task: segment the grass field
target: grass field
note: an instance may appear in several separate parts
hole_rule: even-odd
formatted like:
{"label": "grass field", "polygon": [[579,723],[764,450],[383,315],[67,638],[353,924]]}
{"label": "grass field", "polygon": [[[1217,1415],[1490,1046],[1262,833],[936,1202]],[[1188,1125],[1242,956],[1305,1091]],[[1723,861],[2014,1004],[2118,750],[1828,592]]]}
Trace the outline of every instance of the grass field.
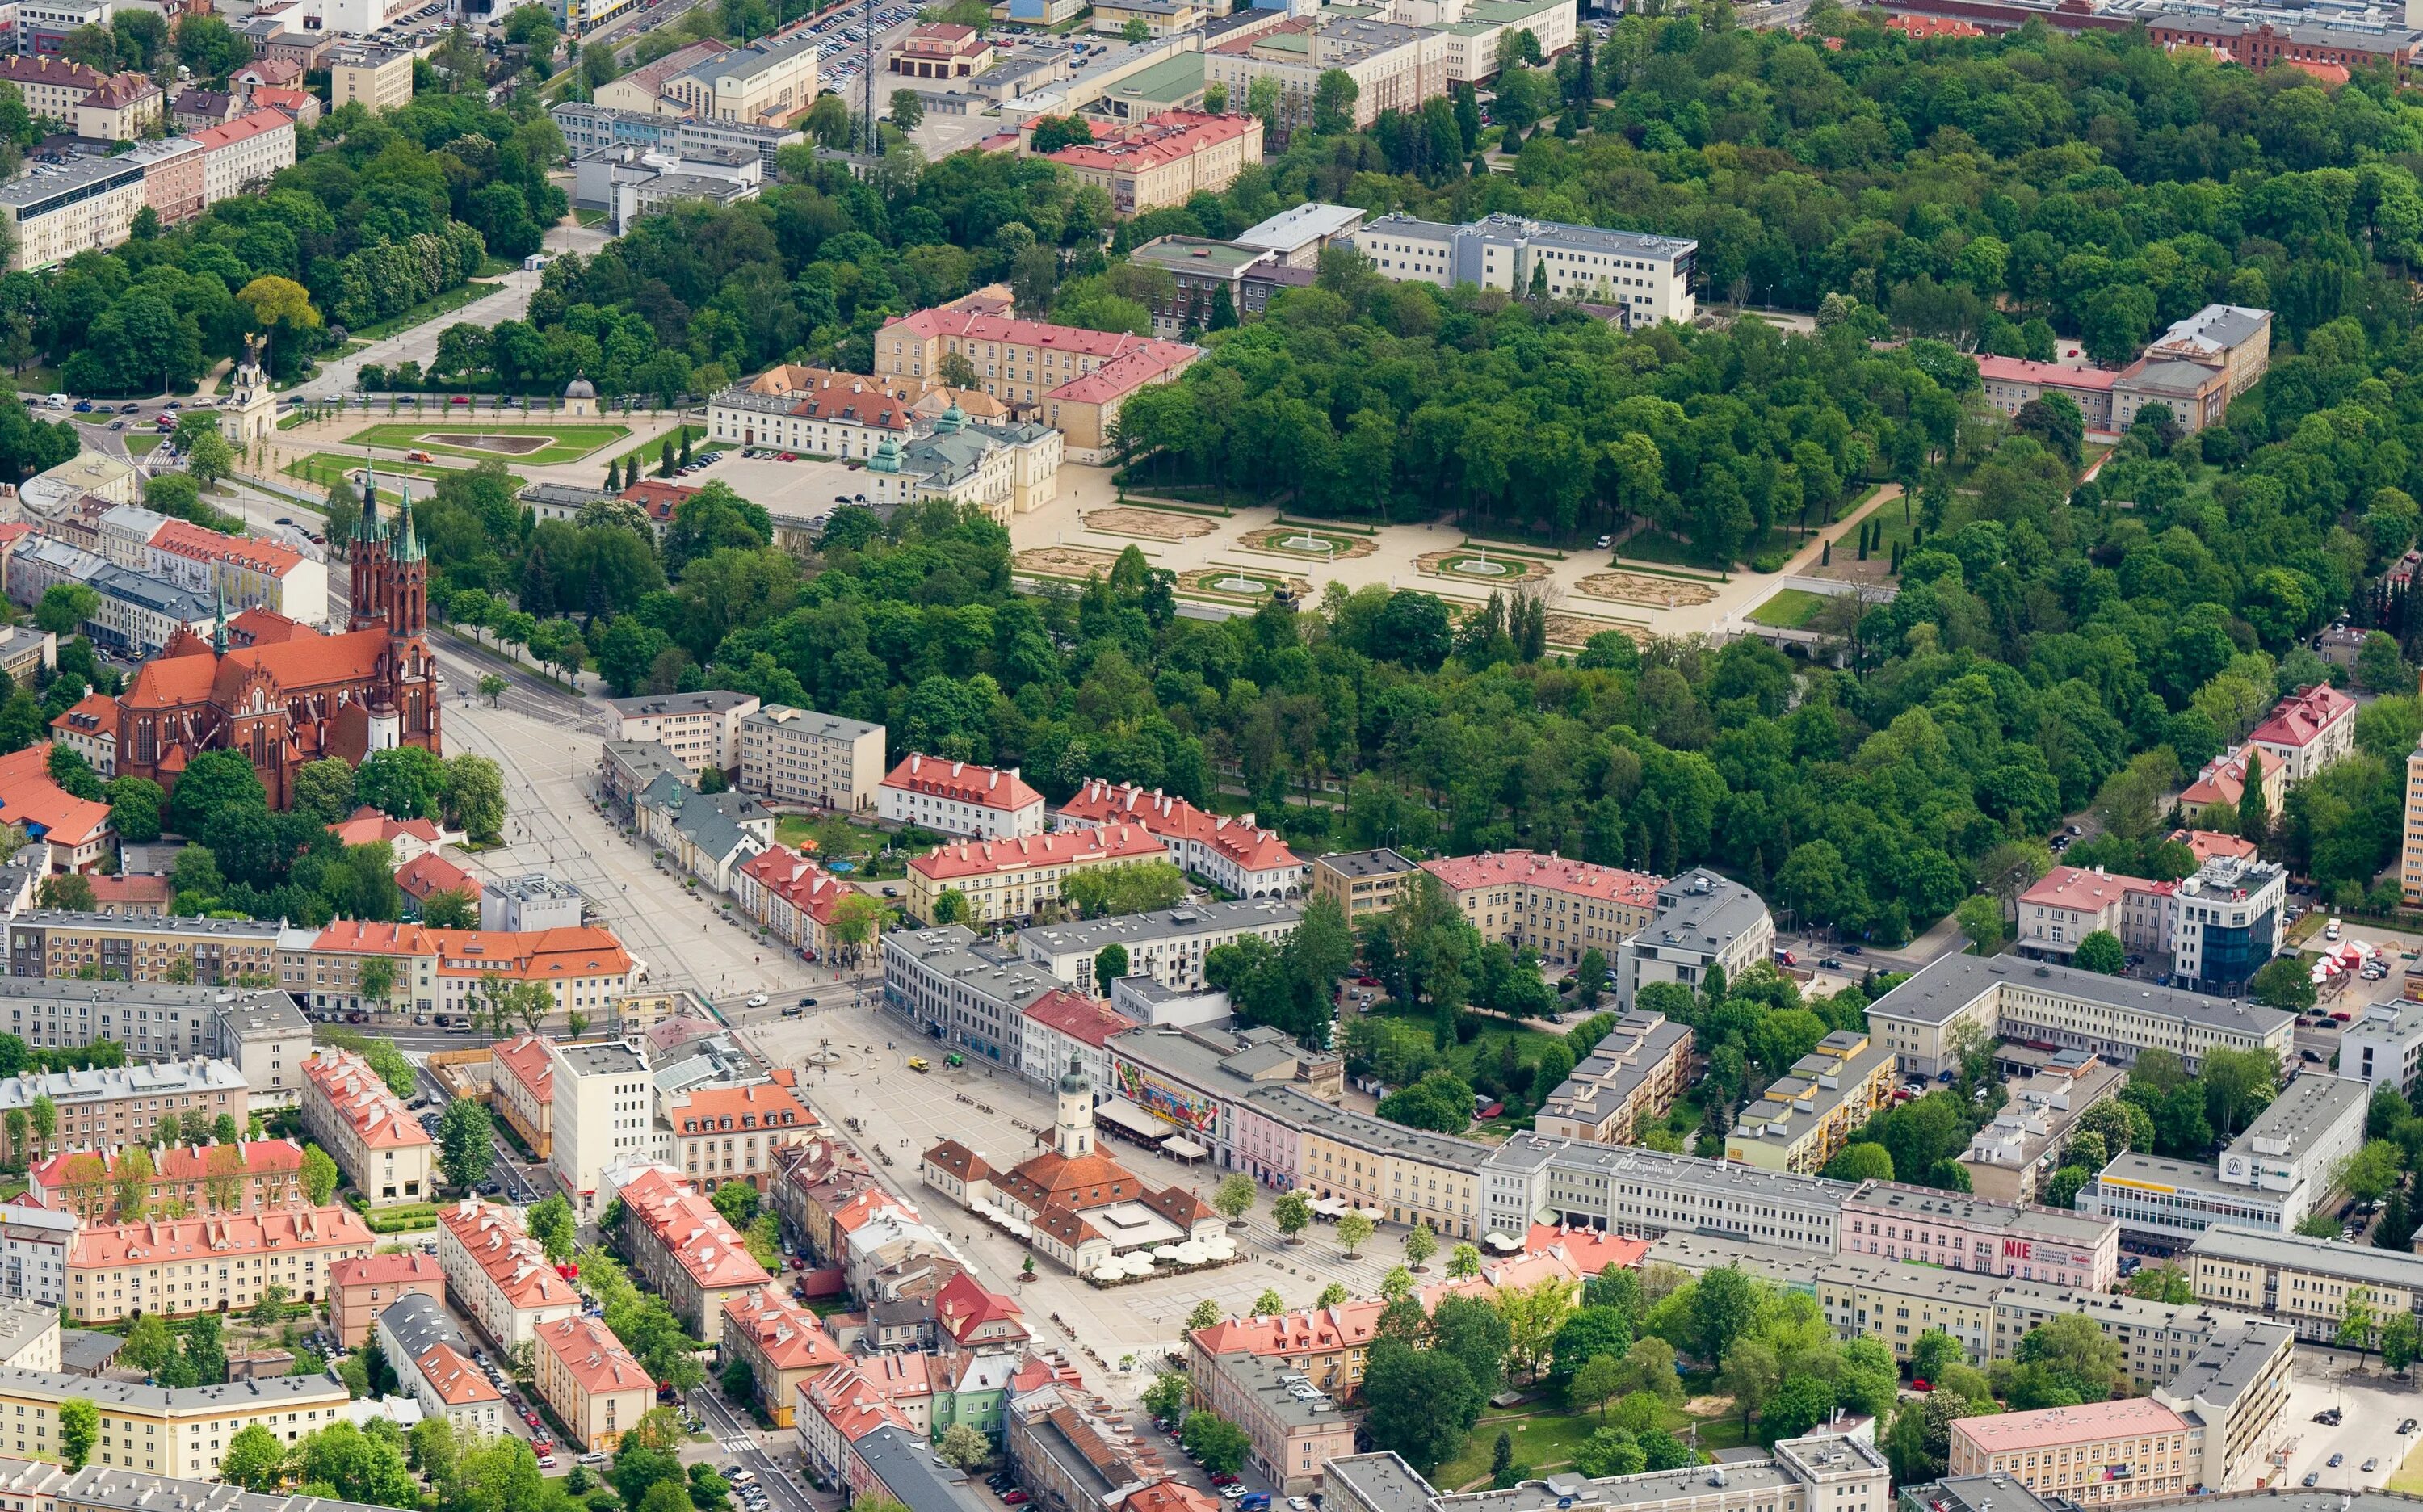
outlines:
{"label": "grass field", "polygon": [[[480,461],[496,460],[539,467],[568,464],[626,440],[631,433],[626,426],[587,421],[560,423],[499,423],[465,417],[457,422],[436,415],[426,420],[378,423],[347,438],[345,444],[415,450]],[[424,438],[436,435],[484,437],[508,441],[536,439],[540,444],[524,448],[510,446],[483,451],[474,446],[438,443]]]}
{"label": "grass field", "polygon": [[[338,479],[361,468],[363,459],[328,453],[315,453],[287,465],[282,471],[323,489],[331,487]],[[398,473],[434,480],[460,470],[433,464],[401,463],[382,460],[376,465],[381,474]],[[393,503],[400,500],[400,489],[383,482],[377,490],[382,503]],[[517,491],[527,483],[520,475],[507,473],[508,485]]]}
{"label": "grass field", "polygon": [[2407,1456],[2386,1484],[2386,1489],[2392,1492],[2413,1495],[2423,1494],[2423,1444],[2419,1444]]}
{"label": "grass field", "polygon": [[[1487,1479],[1496,1440],[1501,1430],[1509,1434],[1515,1462],[1528,1465],[1535,1475],[1568,1466],[1576,1449],[1602,1425],[1597,1411],[1568,1412],[1552,1402],[1505,1413],[1485,1410],[1459,1455],[1440,1466],[1430,1479],[1443,1490]],[[1753,1440],[1745,1436],[1738,1414],[1695,1419],[1679,1409],[1669,1408],[1658,1426],[1680,1438],[1697,1422],[1697,1440],[1702,1449],[1735,1447]],[[1509,1385],[1521,1385],[1519,1379],[1510,1376]],[[1552,1399],[1556,1389],[1545,1389]]]}
{"label": "grass field", "polygon": [[158,447],[165,437],[156,434],[127,435],[125,440],[129,454],[138,458],[147,455]]}
{"label": "grass field", "polygon": [[1782,588],[1756,607],[1748,616],[1752,622],[1780,629],[1801,629],[1813,621],[1827,603],[1826,596],[1799,589]]}

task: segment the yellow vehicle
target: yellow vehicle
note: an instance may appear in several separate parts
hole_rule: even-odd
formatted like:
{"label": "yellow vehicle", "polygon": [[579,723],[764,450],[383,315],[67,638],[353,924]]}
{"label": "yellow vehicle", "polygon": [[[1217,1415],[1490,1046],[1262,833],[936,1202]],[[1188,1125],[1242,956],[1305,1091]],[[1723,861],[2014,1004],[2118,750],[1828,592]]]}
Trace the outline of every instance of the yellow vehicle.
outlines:
{"label": "yellow vehicle", "polygon": [[923,1057],[912,1057],[908,1059],[907,1063],[910,1069],[920,1074],[928,1072],[929,1068],[928,1062]]}

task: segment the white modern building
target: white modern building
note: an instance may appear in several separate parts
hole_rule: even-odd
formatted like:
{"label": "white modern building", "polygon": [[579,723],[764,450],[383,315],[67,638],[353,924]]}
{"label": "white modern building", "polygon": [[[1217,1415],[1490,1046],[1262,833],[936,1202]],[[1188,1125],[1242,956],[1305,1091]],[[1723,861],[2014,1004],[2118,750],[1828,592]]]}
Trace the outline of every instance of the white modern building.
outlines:
{"label": "white modern building", "polygon": [[1524,296],[1529,293],[1619,308],[1625,326],[1692,321],[1698,312],[1692,282],[1698,243],[1689,239],[1536,220],[1498,213],[1464,226],[1422,221],[1399,212],[1370,221],[1354,233],[1354,244],[1382,276],[1395,281],[1422,281],[1443,289],[1465,283]]}
{"label": "white modern building", "polygon": [[1775,939],[1773,920],[1764,901],[1750,889],[1704,868],[1695,868],[1658,887],[1655,911],[1647,925],[1618,947],[1614,963],[1618,1006],[1627,1011],[1637,1003],[1639,988],[1653,982],[1675,982],[1696,991],[1707,979],[1710,966],[1721,966],[1727,980],[1738,977],[1752,964],[1767,959]]}
{"label": "white modern building", "polygon": [[610,700],[619,721],[618,740],[659,743],[694,772],[711,766],[732,775],[740,769],[740,723],[761,706],[756,695],[717,690],[686,693],[652,694]]}
{"label": "white modern building", "polygon": [[577,887],[541,872],[489,881],[481,885],[481,928],[485,931],[519,932],[576,927],[582,925],[586,901]]}
{"label": "white modern building", "polygon": [[554,1091],[550,1171],[582,1218],[594,1216],[600,1173],[606,1167],[650,1156],[654,1112],[648,1064],[634,1042],[548,1044]]}

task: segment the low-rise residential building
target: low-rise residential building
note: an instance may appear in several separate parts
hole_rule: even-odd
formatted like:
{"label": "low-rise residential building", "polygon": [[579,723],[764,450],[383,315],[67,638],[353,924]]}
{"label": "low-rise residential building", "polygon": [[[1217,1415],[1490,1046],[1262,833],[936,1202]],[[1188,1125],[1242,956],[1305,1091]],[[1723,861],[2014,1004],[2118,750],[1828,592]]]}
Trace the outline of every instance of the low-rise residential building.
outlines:
{"label": "low-rise residential building", "polygon": [[[24,1427],[1,1440],[15,1458],[63,1459],[61,1408],[73,1399],[95,1408],[96,1442],[84,1472],[40,1503],[46,1508],[108,1507],[113,1512],[136,1512],[136,1495],[186,1495],[193,1502],[228,1491],[217,1476],[227,1446],[241,1430],[258,1424],[288,1445],[347,1418],[350,1395],[343,1384],[325,1373],[231,1382],[201,1387],[166,1388],[127,1379],[98,1379],[75,1373],[0,1369],[0,1411]],[[190,1478],[166,1481],[163,1472]],[[31,1508],[34,1499],[12,1495]],[[130,1476],[136,1468],[152,1473]]]}
{"label": "low-rise residential building", "polygon": [[597,1316],[580,1315],[543,1324],[535,1330],[534,1380],[537,1391],[584,1451],[613,1454],[625,1434],[656,1404],[655,1380]]}
{"label": "low-rise residential building", "polygon": [[1355,233],[1354,243],[1384,278],[1396,281],[1423,281],[1443,289],[1467,284],[1518,294],[1543,289],[1548,296],[1619,308],[1625,326],[1692,322],[1698,312],[1693,285],[1698,243],[1689,239],[1493,215],[1465,226],[1423,221],[1399,212],[1374,218]]}
{"label": "low-rise residential building", "polygon": [[2124,1398],[2106,1402],[1956,1420],[1950,1424],[1949,1467],[1954,1475],[2003,1473],[2029,1490],[2091,1504],[2118,1501],[2141,1502],[2178,1495],[2201,1484],[2189,1424],[2174,1410],[2150,1398]]}
{"label": "low-rise residential building", "polygon": [[1326,898],[1338,905],[1352,927],[1367,916],[1394,909],[1412,873],[1419,869],[1419,865],[1392,849],[1382,848],[1362,851],[1332,853],[1316,858],[1309,868],[1308,886],[1311,897]]}
{"label": "low-rise residential building", "polygon": [[166,113],[166,93],[141,72],[123,72],[107,77],[76,105],[73,121],[76,135],[103,143],[135,141],[151,123],[161,120]]}
{"label": "low-rise residential building", "polygon": [[1002,771],[960,761],[947,761],[912,753],[883,777],[876,791],[876,812],[880,819],[943,834],[990,840],[1041,835],[1045,826],[1043,795],[1023,782],[1018,768]]}
{"label": "low-rise residential building", "polygon": [[884,781],[885,726],[779,704],[752,710],[739,724],[740,786],[775,802],[819,806],[838,813],[863,814],[876,808],[878,788]]}
{"label": "low-rise residential building", "polygon": [[557,1273],[537,1242],[529,1235],[516,1210],[468,1197],[440,1209],[437,1237],[437,1261],[456,1303],[488,1338],[507,1352],[533,1340],[538,1327],[579,1314],[582,1301],[573,1285]]}
{"label": "low-rise residential building", "polygon": [[470,1347],[438,1297],[417,1292],[399,1298],[378,1315],[375,1332],[402,1389],[420,1405],[425,1417],[443,1419],[460,1433],[478,1438],[493,1437],[504,1430],[504,1396],[469,1358]]}
{"label": "low-rise residential building", "polygon": [[1816,1173],[1847,1143],[1851,1133],[1890,1104],[1896,1079],[1893,1051],[1862,1031],[1835,1030],[1825,1036],[1814,1049],[1769,1085],[1758,1100],[1746,1107],[1726,1138],[1727,1158],[1767,1169]]}
{"label": "low-rise residential building", "polygon": [[420,1296],[443,1301],[445,1276],[437,1258],[417,1249],[336,1261],[327,1268],[332,1329],[345,1348],[360,1349],[373,1329],[381,1313],[406,1296]]}
{"label": "low-rise residential building", "polygon": [[[127,1169],[126,1147],[87,1146],[51,1156],[28,1170],[26,1200],[43,1206],[73,1213],[87,1221],[134,1220],[174,1202],[189,1214],[240,1214],[309,1205],[300,1180],[304,1150],[293,1139],[261,1139],[155,1145],[148,1150],[151,1174],[147,1177]],[[129,1189],[141,1192],[132,1212],[122,1205]]]}
{"label": "low-rise residential building", "polygon": [[810,959],[830,956],[834,945],[831,930],[835,908],[849,890],[835,877],[797,851],[776,844],[750,857],[735,872],[736,894],[741,913]]}
{"label": "low-rise residential building", "polygon": [[1176,865],[1242,899],[1301,897],[1308,868],[1275,832],[1259,826],[1253,814],[1232,817],[1209,815],[1186,800],[1132,785],[1116,786],[1091,778],[1053,817],[1053,828],[1065,832],[1123,825],[1140,828],[1166,845]]}
{"label": "low-rise residential building", "polygon": [[908,863],[905,908],[912,920],[932,920],[942,893],[957,890],[966,900],[966,916],[971,923],[989,924],[1024,918],[1061,899],[1064,881],[1079,867],[1170,859],[1164,843],[1138,827],[1116,825],[1101,829],[1032,836],[1000,841],[944,845]]}
{"label": "low-rise residential building", "polygon": [[1686,1087],[1693,1045],[1693,1030],[1655,1013],[1635,1011],[1620,1015],[1617,1024],[1543,1101],[1535,1113],[1533,1127],[1541,1136],[1617,1144],[1632,1144],[1650,1122],[1662,1117]]}
{"label": "low-rise residential building", "polygon": [[625,1210],[623,1234],[637,1271],[662,1296],[685,1327],[708,1345],[721,1340],[726,1302],[765,1288],[771,1279],[710,1201],[659,1171],[649,1171],[626,1186],[622,1194]]}
{"label": "low-rise residential building", "polygon": [[1183,203],[1192,194],[1223,192],[1245,167],[1260,164],[1263,130],[1261,119],[1247,114],[1213,114],[1198,111],[1169,111],[1132,127],[1108,133],[1089,142],[1065,147],[1047,155],[1081,183],[1100,187],[1109,196],[1115,215],[1132,215]]}
{"label": "low-rise residential building", "polygon": [[2158,1047],[2172,1051],[2193,1074],[2209,1048],[2270,1049],[2285,1062],[2293,1059],[2293,1015],[2252,1002],[2233,1001],[2051,963],[1959,954],[1941,957],[1892,989],[1868,1010],[1870,1028],[1896,1051],[1902,1071],[1930,1077],[1952,1064],[1951,1037],[1970,1024],[1986,1037],[2035,1040],[2092,1052],[2117,1064],[2132,1064],[2140,1049]]}
{"label": "low-rise residential building", "polygon": [[89,1226],[74,1235],[67,1254],[67,1311],[78,1325],[106,1324],[139,1313],[173,1315],[247,1309],[267,1286],[281,1286],[288,1296],[314,1303],[328,1291],[333,1265],[371,1254],[377,1241],[361,1216],[341,1204],[230,1216]]}
{"label": "low-rise residential building", "polygon": [[2279,767],[2288,787],[2295,786],[2353,754],[2357,705],[2352,698],[2326,682],[2301,688],[2281,700],[2267,719],[2249,734],[2246,743],[2264,753],[2266,767]]}
{"label": "low-rise residential building", "polygon": [[539,1161],[547,1161],[553,1153],[553,1061],[546,1042],[531,1034],[491,1045],[490,1106],[520,1138]]}
{"label": "low-rise residential building", "polygon": [[1021,1482],[1036,1497],[1069,1512],[1113,1512],[1164,1474],[1161,1466],[1139,1456],[1136,1438],[1085,1393],[1055,1379],[1047,1381],[1012,1398],[1006,1419],[1005,1449]]}
{"label": "low-rise residential building", "polygon": [[1335,1402],[1281,1361],[1242,1350],[1211,1358],[1210,1369],[1189,1377],[1195,1408],[1220,1415],[1243,1430],[1248,1441],[1247,1464],[1287,1494],[1301,1494],[1319,1488],[1324,1466],[1354,1452],[1355,1423],[1339,1411]]}
{"label": "low-rise residential building", "polygon": [[770,1182],[778,1148],[803,1139],[817,1122],[795,1091],[795,1072],[784,1067],[762,1079],[658,1090],[656,1117],[668,1137],[665,1151],[685,1178],[711,1191],[726,1182],[740,1181],[765,1192]]}
{"label": "low-rise residential building", "polygon": [[[154,1136],[161,1119],[193,1113],[213,1122],[225,1113],[242,1122],[249,1112],[248,1088],[237,1067],[226,1060],[198,1058],[55,1073],[26,1073],[0,1081],[0,1111],[30,1111],[39,1098],[54,1107],[55,1130],[45,1143],[71,1149],[147,1143]],[[27,1154],[8,1143],[5,1124],[0,1124],[0,1147],[11,1160],[24,1160]]]}
{"label": "low-rise residential building", "polygon": [[432,1196],[436,1142],[374,1070],[356,1053],[328,1046],[303,1067],[302,1113],[305,1129],[328,1151],[351,1184],[374,1207],[425,1202]]}
{"label": "low-rise residential building", "polygon": [[721,1348],[723,1360],[746,1361],[751,1368],[754,1400],[776,1428],[792,1428],[800,1387],[827,1371],[849,1364],[850,1357],[831,1338],[816,1314],[789,1298],[778,1287],[768,1286],[765,1291],[733,1297],[725,1303]]}
{"label": "low-rise residential building", "polygon": [[773,813],[751,794],[735,790],[705,794],[668,773],[655,779],[635,804],[640,827],[648,839],[664,849],[681,867],[718,892],[733,892],[738,868],[772,843]]}
{"label": "low-rise residential building", "polygon": [[2123,1071],[2084,1051],[2061,1051],[2040,1071],[2007,1083],[2007,1100],[1990,1122],[1977,1130],[1960,1162],[1969,1173],[1972,1192],[2000,1202],[2033,1202],[2043,1176],[2051,1173],[2088,1108],[2116,1097],[2126,1078]]}

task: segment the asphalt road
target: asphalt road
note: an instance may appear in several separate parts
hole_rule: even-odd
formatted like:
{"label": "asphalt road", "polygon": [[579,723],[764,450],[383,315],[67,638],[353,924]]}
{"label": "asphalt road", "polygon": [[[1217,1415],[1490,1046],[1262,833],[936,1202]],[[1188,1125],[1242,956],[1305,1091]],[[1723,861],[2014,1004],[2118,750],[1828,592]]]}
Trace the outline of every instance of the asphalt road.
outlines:
{"label": "asphalt road", "polygon": [[839,1494],[810,1491],[800,1475],[800,1457],[795,1448],[778,1455],[768,1448],[768,1442],[784,1443],[791,1437],[775,1432],[762,1432],[726,1402],[711,1383],[689,1393],[688,1402],[716,1439],[723,1458],[718,1468],[728,1474],[731,1468],[745,1468],[756,1475],[756,1484],[766,1489],[770,1512],[831,1512],[841,1504]]}

